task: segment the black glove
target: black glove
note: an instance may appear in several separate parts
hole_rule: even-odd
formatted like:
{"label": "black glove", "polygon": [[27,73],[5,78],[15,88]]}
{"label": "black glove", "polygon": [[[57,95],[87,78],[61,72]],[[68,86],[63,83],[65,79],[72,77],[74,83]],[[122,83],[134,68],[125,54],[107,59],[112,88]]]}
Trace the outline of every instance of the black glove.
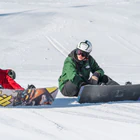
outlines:
{"label": "black glove", "polygon": [[124,85],[132,85],[132,82],[128,81],[124,83],[126,84]]}
{"label": "black glove", "polygon": [[33,84],[29,85],[28,85],[27,89],[31,89],[36,88]]}

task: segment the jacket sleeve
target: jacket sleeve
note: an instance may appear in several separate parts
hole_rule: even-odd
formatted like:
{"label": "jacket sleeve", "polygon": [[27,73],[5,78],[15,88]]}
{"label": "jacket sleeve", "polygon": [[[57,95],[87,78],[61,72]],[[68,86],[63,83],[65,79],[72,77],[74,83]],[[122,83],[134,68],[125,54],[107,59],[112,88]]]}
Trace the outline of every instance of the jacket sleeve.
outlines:
{"label": "jacket sleeve", "polygon": [[104,71],[103,70],[98,64],[94,58],[90,56],[89,60],[90,59],[91,72],[94,73],[92,74],[97,73],[101,76],[105,75],[104,74]]}
{"label": "jacket sleeve", "polygon": [[17,83],[9,76],[7,75],[6,77],[9,84],[13,89],[17,89],[24,90],[24,88],[23,88]]}
{"label": "jacket sleeve", "polygon": [[65,64],[64,62],[64,67],[66,72],[67,78],[73,83],[78,86],[79,86],[80,83],[84,81],[83,80],[77,72],[76,66],[75,65],[73,61],[69,59],[66,59]]}

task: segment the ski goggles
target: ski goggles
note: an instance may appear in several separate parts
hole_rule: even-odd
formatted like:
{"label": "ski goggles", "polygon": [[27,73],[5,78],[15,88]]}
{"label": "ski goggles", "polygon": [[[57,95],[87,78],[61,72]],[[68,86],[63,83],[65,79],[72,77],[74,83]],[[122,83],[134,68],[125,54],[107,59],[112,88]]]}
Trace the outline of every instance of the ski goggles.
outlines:
{"label": "ski goggles", "polygon": [[76,52],[77,55],[81,55],[82,57],[86,57],[87,58],[89,54],[90,53],[85,52],[81,50],[77,49]]}

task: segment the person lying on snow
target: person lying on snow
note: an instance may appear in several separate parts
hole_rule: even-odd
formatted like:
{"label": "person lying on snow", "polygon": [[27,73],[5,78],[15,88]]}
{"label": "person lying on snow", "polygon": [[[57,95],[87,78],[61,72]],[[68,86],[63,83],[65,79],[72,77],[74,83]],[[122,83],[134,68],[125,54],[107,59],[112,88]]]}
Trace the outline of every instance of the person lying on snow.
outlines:
{"label": "person lying on snow", "polygon": [[[0,88],[7,89],[13,89],[18,90],[16,89],[20,90],[24,90],[24,88],[19,85],[15,80],[16,76],[16,74],[13,70],[9,69],[3,70],[4,69],[0,69]],[[28,85],[28,89],[35,88],[35,86],[33,85]]]}
{"label": "person lying on snow", "polygon": [[[68,96],[72,97],[73,96],[77,96],[81,86],[89,84],[94,85],[99,85],[103,84],[108,85],[119,85],[119,84],[106,75],[105,75],[103,70],[98,64],[95,60],[90,54],[92,50],[92,45],[90,41],[86,40],[85,41],[78,43],[77,48],[75,49],[69,54],[64,63],[62,74],[59,78],[58,80],[59,82],[59,88],[61,92],[64,96]],[[90,73],[92,73],[92,75],[90,78]]]}

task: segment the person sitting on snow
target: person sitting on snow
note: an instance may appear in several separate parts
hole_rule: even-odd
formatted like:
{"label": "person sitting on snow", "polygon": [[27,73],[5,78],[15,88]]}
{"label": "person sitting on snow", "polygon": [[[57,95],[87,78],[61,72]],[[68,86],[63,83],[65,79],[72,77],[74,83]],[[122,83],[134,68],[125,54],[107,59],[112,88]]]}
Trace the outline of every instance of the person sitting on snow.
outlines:
{"label": "person sitting on snow", "polygon": [[[64,63],[62,74],[59,78],[58,80],[59,82],[59,88],[61,92],[64,96],[68,96],[72,97],[73,96],[78,96],[78,93],[81,87],[81,86],[89,84],[94,85],[102,84],[111,85],[118,85],[118,83],[114,81],[106,75],[105,75],[103,70],[98,64],[95,60],[90,54],[92,50],[92,45],[90,41],[86,40],[79,43],[78,44],[76,49],[75,49],[69,54]],[[92,73],[92,75],[90,78],[90,73]]]}
{"label": "person sitting on snow", "polygon": [[[14,71],[10,69],[5,69],[7,70],[0,69],[0,88],[7,89],[13,89],[18,90],[16,89],[20,90],[24,90],[24,88],[19,85],[14,79],[16,78],[16,74],[15,71]],[[27,89],[35,88],[35,86],[33,85],[28,85],[28,88]]]}

